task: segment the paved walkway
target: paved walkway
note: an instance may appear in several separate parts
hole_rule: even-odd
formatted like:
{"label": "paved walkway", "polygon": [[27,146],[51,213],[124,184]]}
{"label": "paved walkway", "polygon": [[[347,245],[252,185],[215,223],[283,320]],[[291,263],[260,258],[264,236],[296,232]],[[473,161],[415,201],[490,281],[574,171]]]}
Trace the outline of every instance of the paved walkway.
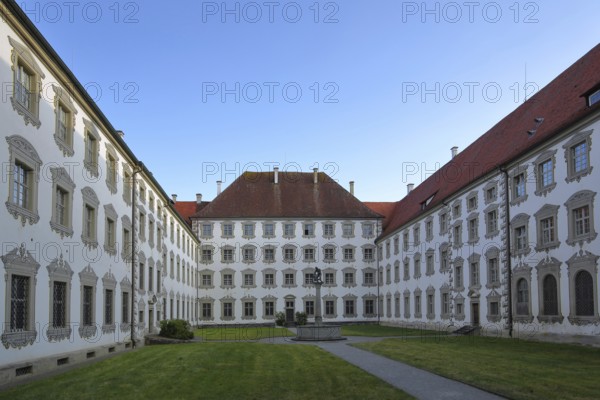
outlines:
{"label": "paved walkway", "polygon": [[372,338],[353,337],[346,341],[336,342],[313,342],[319,347],[331,353],[398,388],[419,399],[470,400],[498,400],[500,397],[460,382],[454,381],[385,357],[351,346],[349,344],[365,341],[371,341]]}
{"label": "paved walkway", "polygon": [[[472,386],[437,375],[401,362],[396,361],[350,345],[363,342],[374,342],[386,339],[385,337],[358,337],[352,336],[343,341],[321,342],[312,342],[308,341],[302,342],[294,341],[289,338],[272,338],[261,341],[267,343],[279,343],[307,345],[315,345],[381,379],[395,387],[419,399],[426,400],[499,400],[503,398]],[[295,333],[294,328],[289,329]]]}

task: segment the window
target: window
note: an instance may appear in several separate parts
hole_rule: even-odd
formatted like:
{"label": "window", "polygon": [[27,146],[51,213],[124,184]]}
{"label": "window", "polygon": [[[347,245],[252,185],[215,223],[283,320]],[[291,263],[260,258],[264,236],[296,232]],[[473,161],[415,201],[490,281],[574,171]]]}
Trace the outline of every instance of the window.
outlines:
{"label": "window", "polygon": [[75,121],[75,115],[77,111],[67,92],[61,88],[54,85],[52,85],[55,95],[54,103],[56,120],[55,125],[55,130],[54,139],[59,148],[63,153],[64,156],[73,156],[73,136]]}
{"label": "window", "polygon": [[495,287],[500,287],[500,282],[499,259],[499,251],[497,248],[493,247],[486,252],[487,266],[487,274],[488,278],[486,287],[490,288]]}
{"label": "window", "polygon": [[552,151],[547,151],[543,153],[534,161],[536,178],[536,189],[535,194],[539,196],[542,195],[547,195],[556,185],[554,174],[555,162],[555,156],[556,150]]}
{"label": "window", "polygon": [[549,274],[544,277],[543,282],[543,286],[542,290],[543,296],[543,309],[541,314],[548,316],[558,316],[559,312],[558,293],[558,288],[557,281],[554,275]]}
{"label": "window", "polygon": [[371,223],[363,223],[362,226],[362,236],[365,238],[370,238],[374,236],[374,225]]}
{"label": "window", "polygon": [[264,223],[263,228],[263,237],[267,237],[267,238],[276,236],[275,235],[275,228],[274,223]]}
{"label": "window", "polygon": [[90,265],[88,265],[79,274],[81,285],[81,324],[79,328],[79,333],[82,338],[95,337],[97,330],[95,312],[95,303],[96,285],[98,278]]}
{"label": "window", "polygon": [[486,203],[490,203],[496,201],[497,197],[497,186],[494,184],[493,186],[489,187],[485,190],[485,195]]}
{"label": "window", "polygon": [[275,302],[273,301],[265,301],[264,304],[264,316],[267,317],[274,317],[275,313]]}
{"label": "window", "polygon": [[104,326],[114,325],[114,291],[109,289],[105,290],[104,303]]}
{"label": "window", "polygon": [[290,272],[286,272],[285,274],[284,272],[284,286],[295,286],[295,280],[294,278],[295,274]]}
{"label": "window", "polygon": [[242,248],[243,256],[243,261],[247,263],[250,263],[255,261],[255,247],[251,246],[246,246]]}
{"label": "window", "polygon": [[441,311],[442,309],[441,315],[442,319],[446,319],[449,318],[450,312],[450,294],[446,290],[442,288],[440,291],[441,291]]}
{"label": "window", "polygon": [[477,192],[474,192],[470,193],[467,199],[467,211],[472,211],[476,209],[477,209],[478,203],[478,201]]}
{"label": "window", "polygon": [[314,248],[310,247],[311,248],[304,248],[304,261],[307,262],[311,262],[315,261]]}
{"label": "window", "polygon": [[344,317],[354,317],[356,316],[355,311],[355,300],[353,299],[345,299],[344,302]]}
{"label": "window", "polygon": [[364,311],[365,317],[371,317],[375,316],[375,306],[374,308],[375,300],[373,299],[365,299],[364,302]]}
{"label": "window", "polygon": [[327,246],[323,248],[324,252],[324,261],[327,262],[331,262],[335,261],[335,248],[332,246]]}
{"label": "window", "polygon": [[212,246],[202,246],[202,248],[201,259],[202,263],[211,263],[213,260],[213,250]]}
{"label": "window", "polygon": [[264,286],[262,287],[274,287],[275,285],[275,273],[273,272],[265,272],[264,275]]}
{"label": "window", "polygon": [[409,259],[407,258],[405,258],[403,265],[404,266],[403,271],[403,279],[406,281],[410,279],[409,266]]}
{"label": "window", "polygon": [[477,261],[471,261],[470,264],[470,277],[469,286],[475,288],[480,286],[480,279],[479,262]]}
{"label": "window", "polygon": [[413,228],[414,245],[416,246],[419,245],[420,241],[420,228],[418,225]]}
{"label": "window", "polygon": [[518,316],[525,316],[529,315],[529,289],[527,279],[522,278],[517,281],[517,291],[516,314]]}
{"label": "window", "polygon": [[435,290],[431,285],[427,290],[427,318],[430,319],[434,319],[435,317]]}
{"label": "window", "polygon": [[[122,325],[121,328],[127,327],[129,325],[130,317],[130,303],[129,292],[123,291],[121,297],[121,317],[122,315],[121,321]],[[122,289],[125,286],[122,281],[121,285]],[[130,283],[129,286],[130,288]]]}
{"label": "window", "polygon": [[600,101],[600,90],[596,90],[588,96],[588,106],[592,106],[598,102]]}
{"label": "window", "polygon": [[13,61],[12,70],[14,71],[13,88],[13,94],[11,98],[12,107],[19,115],[23,116],[26,126],[30,123],[38,129],[41,125],[39,117],[39,98],[41,97],[42,79],[46,78],[29,49],[9,36],[9,43],[13,47],[11,60]]}
{"label": "window", "polygon": [[288,246],[283,248],[284,256],[284,262],[289,262],[287,263],[294,262],[296,258],[295,255],[295,247],[291,246]]}
{"label": "window", "polygon": [[434,274],[434,256],[433,251],[432,249],[427,251],[426,258],[426,275],[429,276]]}
{"label": "window", "polygon": [[571,182],[575,180],[579,181],[583,177],[587,175],[591,172],[592,168],[590,161],[591,135],[592,130],[589,131],[581,132],[577,134],[562,147],[565,149],[565,158],[567,162],[567,176],[566,181]]}
{"label": "window", "polygon": [[98,177],[99,173],[98,170],[99,144],[99,135],[93,126],[93,131],[87,128],[87,124],[91,125],[91,121],[87,121],[84,117],[84,124],[86,124],[85,137],[84,166],[94,177]]}
{"label": "window", "polygon": [[366,247],[368,248],[363,248],[363,258],[365,262],[375,261],[374,260],[374,249],[370,247]]}
{"label": "window", "polygon": [[9,180],[9,197],[6,206],[9,212],[16,219],[20,218],[23,225],[27,222],[34,224],[38,222],[39,218],[37,206],[37,185],[41,161],[35,150],[30,143],[20,136],[15,135],[6,138],[9,145],[9,164],[12,168],[9,172],[12,176]]}
{"label": "window", "polygon": [[460,218],[461,214],[461,208],[462,210],[461,202],[460,200],[456,200],[453,204],[452,209],[452,216],[454,219],[459,218]]}
{"label": "window", "polygon": [[228,301],[222,304],[222,318],[225,319],[233,319],[233,303]]}
{"label": "window", "polygon": [[212,319],[212,304],[207,302],[203,302],[202,305],[202,319]]}
{"label": "window", "polygon": [[408,232],[404,232],[403,235],[403,251],[408,251],[409,247],[409,234]]}
{"label": "window", "polygon": [[499,234],[498,225],[498,205],[492,205],[486,209],[486,238],[490,238],[495,236]]}
{"label": "window", "polygon": [[233,287],[234,283],[233,282],[233,273],[228,271],[229,272],[223,272],[222,275],[222,286],[225,287]]}
{"label": "window", "polygon": [[202,224],[201,237],[204,238],[212,238],[213,234],[213,225],[210,223],[205,223],[207,224]]}
{"label": "window", "polygon": [[294,233],[295,228],[294,224],[290,223],[284,223],[284,237],[287,238],[291,238],[295,237],[295,231]]}
{"label": "window", "polygon": [[246,238],[252,238],[255,236],[254,231],[254,224],[250,223],[245,223],[247,224],[243,224],[243,237]]}
{"label": "window", "polygon": [[586,271],[580,271],[575,278],[575,314],[578,316],[594,316],[594,289],[592,276]]}
{"label": "window", "polygon": [[310,285],[314,284],[314,273],[312,272],[306,272],[305,275],[304,284],[306,285]]}
{"label": "window", "polygon": [[50,224],[51,228],[63,237],[66,236],[70,237],[73,235],[72,222],[72,194],[76,185],[71,179],[67,172],[64,168],[51,168],[54,194],[53,201],[53,215]]}
{"label": "window", "polygon": [[97,217],[97,208],[99,205],[99,201],[94,191],[89,187],[82,188],[83,204],[84,202],[83,211],[82,241],[88,246],[94,248],[98,245],[97,238],[97,229],[96,225]]}
{"label": "window", "polygon": [[396,256],[399,252],[399,238],[400,237],[396,236],[393,238],[394,254],[396,254]]}
{"label": "window", "polygon": [[557,228],[556,223],[559,206],[547,205],[534,214],[536,218],[537,226],[537,242],[536,251],[539,251],[558,247],[559,244],[557,234]]}
{"label": "window", "polygon": [[314,301],[312,300],[306,300],[305,303],[305,313],[309,316],[314,316],[315,311],[314,310]]}
{"label": "window", "polygon": [[52,322],[51,324],[52,328],[66,328],[67,312],[67,282],[59,282],[55,281],[53,284],[53,288],[52,293],[53,293],[52,304]]}
{"label": "window", "polygon": [[110,144],[106,144],[106,183],[108,188],[111,193],[116,193],[117,189],[117,185],[118,163],[118,159],[117,154],[114,148]]}
{"label": "window", "polygon": [[346,238],[354,237],[354,224],[352,223],[343,223],[342,225],[343,237]]}
{"label": "window", "polygon": [[477,215],[476,214],[474,215],[469,217],[468,222],[468,242],[471,244],[475,243],[479,240],[478,229],[479,223],[479,219]]}
{"label": "window", "polygon": [[213,286],[212,283],[212,274],[210,273],[204,273],[202,274],[201,275],[201,287],[206,288],[210,288]]}
{"label": "window", "polygon": [[253,318],[254,316],[254,302],[249,301],[245,301],[244,304],[244,317],[247,318]]}
{"label": "window", "polygon": [[116,239],[116,226],[117,214],[112,205],[104,206],[106,218],[105,221],[105,238],[104,249],[110,254],[116,254],[116,246],[117,248]]}
{"label": "window", "polygon": [[439,215],[440,235],[445,235],[448,229],[448,216],[446,212],[444,212]]}
{"label": "window", "polygon": [[428,219],[425,223],[426,235],[426,241],[431,241],[433,238],[433,221],[432,219]]}
{"label": "window", "polygon": [[416,253],[414,257],[414,272],[413,277],[416,278],[420,278],[421,276],[421,255],[420,253]]}
{"label": "window", "polygon": [[374,272],[369,271],[365,271],[364,274],[364,285],[367,286],[371,286],[375,285],[374,274]]}
{"label": "window", "polygon": [[234,250],[232,247],[228,246],[224,246],[221,251],[222,251],[222,262],[227,263],[232,263],[234,260],[233,254]]}
{"label": "window", "polygon": [[512,191],[511,205],[516,205],[526,200],[527,199],[526,186],[527,170],[527,166],[520,166],[510,173],[511,181],[511,193]]}
{"label": "window", "polygon": [[355,276],[354,272],[344,272],[344,286],[350,286],[348,287],[355,286]]}
{"label": "window", "polygon": [[304,223],[303,226],[303,236],[306,237],[314,237],[314,224],[312,223]]}
{"label": "window", "polygon": [[332,238],[336,235],[335,234],[334,224],[330,223],[324,223],[323,226],[323,236],[327,238]]}
{"label": "window", "polygon": [[324,282],[325,285],[329,285],[331,286],[335,285],[335,273],[331,272],[325,272],[324,277],[325,277]]}
{"label": "window", "polygon": [[448,245],[447,243],[443,243],[440,247],[440,272],[443,272],[448,270],[449,268],[448,255]]}
{"label": "window", "polygon": [[[417,318],[421,318],[422,314],[421,297],[421,293],[420,289],[416,289],[414,295],[414,317]],[[391,309],[390,311],[390,317],[391,315]],[[390,300],[392,299],[387,299]]]}
{"label": "window", "polygon": [[346,262],[350,261],[354,261],[354,248],[350,247],[344,247],[343,250],[343,261],[347,261]]}
{"label": "window", "polygon": [[463,277],[463,262],[462,258],[458,257],[454,262],[454,286],[455,290],[460,291],[464,290]]}
{"label": "window", "polygon": [[271,263],[275,261],[275,249],[272,247],[264,247],[263,251],[264,257],[264,262],[267,263]]}
{"label": "window", "polygon": [[453,229],[453,237],[454,241],[453,243],[453,247],[457,248],[461,246],[462,246],[462,222],[463,221],[459,220],[454,224]]}
{"label": "window", "polygon": [[410,294],[408,290],[407,289],[404,293],[404,317],[408,319],[409,317],[410,319]]}
{"label": "window", "polygon": [[228,223],[224,223],[222,226],[222,237],[233,237],[233,224]]}
{"label": "window", "polygon": [[138,275],[138,288],[142,291],[144,290],[145,270],[145,266],[143,262],[139,262],[138,267],[139,270]]}
{"label": "window", "polygon": [[332,318],[336,316],[335,305],[335,301],[331,300],[325,300],[325,315],[326,317],[330,317]]}
{"label": "window", "polygon": [[244,283],[242,287],[248,288],[252,287],[256,287],[255,284],[255,272],[253,271],[245,271],[243,275]]}
{"label": "window", "polygon": [[582,190],[571,196],[565,204],[568,214],[568,226],[569,224],[567,244],[574,245],[585,241],[589,243],[596,238],[597,234],[594,228],[593,207],[595,195],[597,193],[587,190]]}
{"label": "window", "polygon": [[139,214],[138,221],[138,236],[142,242],[145,242],[146,221],[146,217],[144,213],[140,212]]}
{"label": "window", "polygon": [[526,254],[529,252],[528,233],[528,226],[529,216],[525,214],[519,214],[512,219],[511,224],[513,232],[513,249],[516,254]]}

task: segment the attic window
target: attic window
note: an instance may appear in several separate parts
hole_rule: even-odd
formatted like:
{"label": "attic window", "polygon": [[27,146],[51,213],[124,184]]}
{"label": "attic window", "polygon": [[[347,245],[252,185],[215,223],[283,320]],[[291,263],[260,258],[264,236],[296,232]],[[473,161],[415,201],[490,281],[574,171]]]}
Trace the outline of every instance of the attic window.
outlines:
{"label": "attic window", "polygon": [[431,202],[435,196],[435,194],[428,198],[423,202],[421,204],[421,210],[425,210],[425,209]]}
{"label": "attic window", "polygon": [[589,106],[591,106],[599,102],[600,100],[600,89],[592,93],[588,96],[588,100]]}

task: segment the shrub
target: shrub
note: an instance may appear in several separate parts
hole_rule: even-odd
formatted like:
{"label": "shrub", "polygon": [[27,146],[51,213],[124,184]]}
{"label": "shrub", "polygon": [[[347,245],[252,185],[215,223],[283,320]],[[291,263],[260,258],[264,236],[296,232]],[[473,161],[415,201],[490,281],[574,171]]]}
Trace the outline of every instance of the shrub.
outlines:
{"label": "shrub", "polygon": [[304,312],[296,312],[295,317],[296,315],[296,324],[299,325],[306,325],[307,321],[307,314]]}
{"label": "shrub", "polygon": [[194,335],[190,325],[187,321],[179,319],[174,320],[164,320],[160,321],[161,329],[159,336],[170,338],[183,340],[187,340],[192,339]]}
{"label": "shrub", "polygon": [[284,325],[286,321],[286,316],[284,312],[277,312],[275,315],[276,319],[275,320],[277,326],[284,326]]}

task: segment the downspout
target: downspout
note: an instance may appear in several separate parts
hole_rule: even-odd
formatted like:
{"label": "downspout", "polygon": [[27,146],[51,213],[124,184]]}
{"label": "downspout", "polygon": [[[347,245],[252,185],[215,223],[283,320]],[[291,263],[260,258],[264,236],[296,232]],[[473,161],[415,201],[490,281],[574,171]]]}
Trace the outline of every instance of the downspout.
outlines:
{"label": "downspout", "polygon": [[[380,248],[379,243],[378,245],[376,241],[376,252],[377,262],[376,260],[377,271],[376,275],[377,277],[377,325],[380,325],[381,314],[380,305],[380,278],[379,280],[380,274]],[[379,221],[377,221],[377,236],[378,238],[380,234],[379,230]]]}
{"label": "downspout", "polygon": [[513,337],[513,321],[512,298],[512,265],[511,242],[510,216],[509,185],[509,178],[507,170],[503,167],[499,167],[504,176],[506,221],[505,227],[506,231],[506,250],[505,248],[507,259],[507,277],[508,307],[508,321],[509,337]]}

